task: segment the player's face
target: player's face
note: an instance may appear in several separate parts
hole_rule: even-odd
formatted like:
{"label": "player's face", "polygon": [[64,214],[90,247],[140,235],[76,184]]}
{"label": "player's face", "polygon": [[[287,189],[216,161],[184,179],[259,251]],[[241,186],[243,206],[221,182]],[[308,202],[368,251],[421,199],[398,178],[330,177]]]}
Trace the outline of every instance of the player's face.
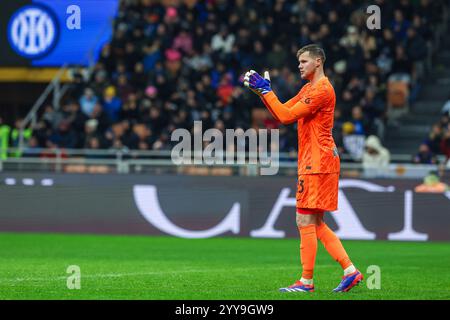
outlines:
{"label": "player's face", "polygon": [[313,78],[315,71],[320,65],[320,59],[315,58],[310,56],[309,52],[305,52],[300,55],[298,60],[299,62],[298,69],[299,67],[301,78],[304,79],[310,80]]}

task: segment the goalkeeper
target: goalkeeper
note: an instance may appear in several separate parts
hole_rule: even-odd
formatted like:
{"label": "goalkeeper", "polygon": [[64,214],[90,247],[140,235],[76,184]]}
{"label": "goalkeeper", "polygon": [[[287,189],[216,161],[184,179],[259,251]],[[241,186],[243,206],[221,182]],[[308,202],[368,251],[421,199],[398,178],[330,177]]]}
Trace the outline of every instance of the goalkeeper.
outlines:
{"label": "goalkeeper", "polygon": [[340,168],[340,162],[337,149],[332,137],[332,132],[336,99],[334,90],[328,78],[324,75],[323,66],[325,59],[325,53],[318,45],[312,44],[301,48],[297,53],[301,78],[310,81],[301,88],[298,94],[283,104],[279,100],[271,88],[270,83],[269,72],[265,72],[264,78],[252,70],[246,73],[244,80],[244,85],[260,96],[263,102],[275,119],[283,124],[289,124],[297,122],[298,130],[298,180],[296,198],[296,220],[300,235],[300,256],[302,267],[302,277],[289,287],[281,288],[281,292],[314,292],[313,274],[318,243],[318,239],[322,242],[327,251],[343,268],[344,275],[340,283],[333,291],[338,292],[347,292],[363,279],[361,272],[357,270],[352,263],[339,239],[323,220],[325,211],[336,211],[338,200],[338,183]]}

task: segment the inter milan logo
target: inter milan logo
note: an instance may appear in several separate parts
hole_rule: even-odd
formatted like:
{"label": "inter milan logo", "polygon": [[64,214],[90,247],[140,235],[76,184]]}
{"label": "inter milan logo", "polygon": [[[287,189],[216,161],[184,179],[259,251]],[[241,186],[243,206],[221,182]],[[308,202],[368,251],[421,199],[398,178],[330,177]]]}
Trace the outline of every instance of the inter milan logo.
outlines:
{"label": "inter milan logo", "polygon": [[30,5],[21,8],[13,15],[9,23],[8,32],[9,41],[13,49],[20,55],[27,58],[36,58],[41,57],[49,53],[53,48],[56,43],[58,34],[58,25],[53,13],[43,6]]}

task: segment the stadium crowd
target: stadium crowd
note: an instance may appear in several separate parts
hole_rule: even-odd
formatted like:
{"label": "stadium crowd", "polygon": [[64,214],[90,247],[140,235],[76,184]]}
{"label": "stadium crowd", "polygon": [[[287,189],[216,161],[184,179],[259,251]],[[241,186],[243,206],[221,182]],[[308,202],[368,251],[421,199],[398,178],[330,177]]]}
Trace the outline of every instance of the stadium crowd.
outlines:
{"label": "stadium crowd", "polygon": [[447,101],[442,108],[441,116],[438,122],[433,125],[427,137],[419,147],[417,154],[413,158],[413,163],[430,164],[439,164],[438,160],[436,156],[440,154],[445,155],[445,162],[449,168],[450,164],[450,95]]}
{"label": "stadium crowd", "polygon": [[[246,70],[271,71],[272,87],[283,102],[297,93],[301,86],[295,55],[298,48],[310,43],[319,43],[326,51],[326,74],[335,86],[337,102],[333,135],[341,153],[352,153],[351,141],[346,145],[346,137],[353,136],[365,138],[372,134],[384,140],[384,128],[389,115],[386,97],[386,82],[393,77],[405,80],[410,88],[410,100],[416,98],[414,93],[427,69],[426,61],[429,55],[433,23],[439,19],[439,2],[423,0],[413,2],[406,0],[397,1],[375,0],[370,2],[346,0],[335,1],[229,0],[182,1],[177,6],[164,6],[160,1],[144,0],[122,0],[114,26],[113,38],[102,50],[97,62],[89,76],[80,71],[74,75],[74,81],[59,110],[50,105],[45,107],[36,125],[26,138],[28,147],[66,148],[163,150],[172,148],[171,133],[176,128],[192,129],[194,120],[202,120],[203,130],[210,128],[218,129],[259,127],[280,128],[280,150],[285,151],[297,150],[296,130],[293,126],[283,127],[270,118],[254,123],[251,111],[264,106],[257,98],[242,87],[242,77]],[[368,4],[377,4],[381,9],[381,30],[369,30],[366,25],[366,8]],[[431,137],[433,148],[437,148],[437,142]],[[18,142],[17,138],[10,143],[14,147]]]}

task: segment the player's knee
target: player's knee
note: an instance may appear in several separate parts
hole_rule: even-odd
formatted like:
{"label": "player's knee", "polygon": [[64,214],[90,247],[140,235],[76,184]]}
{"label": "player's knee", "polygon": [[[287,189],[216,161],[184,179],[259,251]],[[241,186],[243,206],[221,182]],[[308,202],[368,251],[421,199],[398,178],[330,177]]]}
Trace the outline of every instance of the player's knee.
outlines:
{"label": "player's knee", "polygon": [[317,220],[314,214],[297,214],[296,217],[296,222],[298,227],[304,227],[311,224],[317,224]]}

